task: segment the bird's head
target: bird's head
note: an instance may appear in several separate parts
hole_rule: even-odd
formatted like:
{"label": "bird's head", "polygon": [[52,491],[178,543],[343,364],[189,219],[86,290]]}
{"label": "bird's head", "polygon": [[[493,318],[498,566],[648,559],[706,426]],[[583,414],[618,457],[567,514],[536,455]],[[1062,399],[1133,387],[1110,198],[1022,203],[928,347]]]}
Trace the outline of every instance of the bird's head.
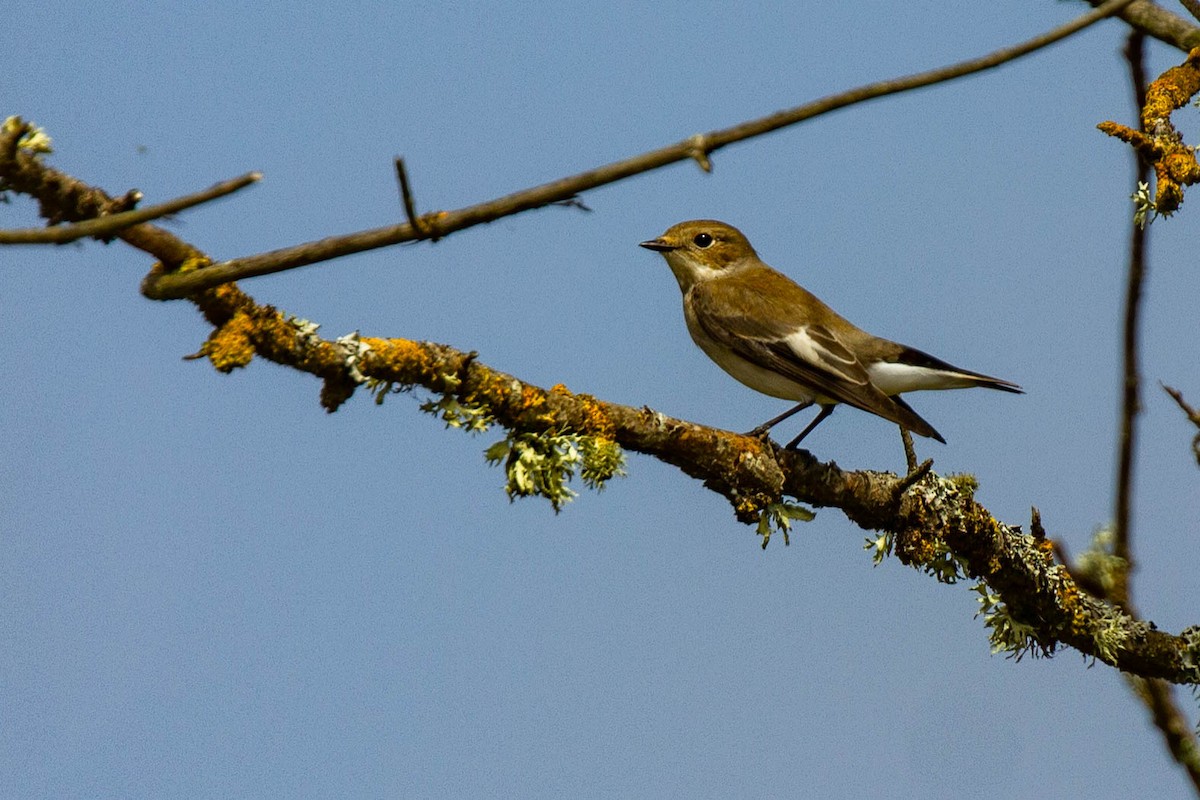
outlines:
{"label": "bird's head", "polygon": [[685,294],[695,283],[715,278],[741,266],[757,261],[757,256],[746,237],[737,229],[723,222],[712,220],[693,220],[676,224],[657,238],[642,242],[639,246],[662,253]]}

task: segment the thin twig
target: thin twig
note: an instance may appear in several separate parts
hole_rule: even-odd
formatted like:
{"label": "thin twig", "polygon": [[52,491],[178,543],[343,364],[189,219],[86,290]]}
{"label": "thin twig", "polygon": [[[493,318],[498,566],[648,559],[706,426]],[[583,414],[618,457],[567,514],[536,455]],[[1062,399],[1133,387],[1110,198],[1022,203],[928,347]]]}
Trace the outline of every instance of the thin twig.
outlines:
{"label": "thin twig", "polygon": [[1039,541],[1043,541],[1047,538],[1046,531],[1042,522],[1040,511],[1036,506],[1031,507],[1031,515],[1030,532],[1033,537]]}
{"label": "thin twig", "polygon": [[[1193,424],[1200,428],[1200,412],[1189,405],[1185,400],[1180,391],[1164,384],[1159,383],[1162,387],[1176,402],[1188,417]],[[1200,433],[1198,433],[1192,443],[1193,451],[1195,455],[1198,465],[1200,465]]]}
{"label": "thin twig", "polygon": [[479,204],[425,218],[430,229],[424,233],[409,223],[332,237],[233,260],[184,273],[156,272],[147,276],[142,285],[143,294],[152,299],[177,299],[230,281],[282,271],[416,239],[443,237],[453,232],[567,199],[582,192],[684,160],[695,159],[703,166],[709,154],[725,146],[774,131],[853,104],[943,82],[992,68],[1046,47],[1120,11],[1135,0],[1109,0],[1096,9],[1068,23],[1018,45],[998,50],[988,55],[914,75],[873,83],[728,128],[693,136],[672,145]]}
{"label": "thin twig", "polygon": [[1170,386],[1160,383],[1160,385],[1169,396],[1171,396],[1188,417],[1190,421],[1200,427],[1200,411],[1192,407],[1184,398],[1182,392]]}
{"label": "thin twig", "polygon": [[[1108,598],[1136,617],[1137,612],[1133,605],[1130,578],[1133,569],[1131,519],[1134,465],[1137,436],[1137,417],[1140,411],[1139,335],[1141,302],[1146,273],[1148,237],[1147,226],[1133,222],[1130,228],[1130,249],[1123,329],[1123,385],[1114,529],[1113,555],[1123,560],[1125,566],[1116,573]],[[1196,736],[1176,704],[1172,687],[1161,680],[1130,677],[1131,686],[1150,712],[1152,721],[1159,730],[1170,753],[1185,771],[1195,790],[1200,794],[1200,761]],[[1129,66],[1135,106],[1140,111],[1146,104],[1147,82],[1144,64],[1144,35],[1135,29],[1128,37],[1125,53]],[[1148,181],[1150,168],[1135,150],[1135,185]]]}
{"label": "thin twig", "polygon": [[917,470],[917,460],[914,443],[910,432],[905,427],[899,427],[906,459],[906,464],[910,475]]}
{"label": "thin twig", "polygon": [[108,238],[127,228],[176,213],[237,191],[261,179],[261,173],[253,172],[237,178],[219,183],[207,189],[160,204],[94,218],[68,225],[31,229],[0,230],[0,245],[23,244],[63,244],[87,237]]}
{"label": "thin twig", "polygon": [[897,501],[912,486],[930,473],[933,463],[933,459],[928,459],[918,466],[910,465],[910,471],[904,478],[899,481],[893,489],[893,496]]}
{"label": "thin twig", "polygon": [[1127,679],[1136,693],[1151,712],[1152,721],[1159,730],[1171,755],[1184,769],[1197,795],[1200,795],[1200,751],[1197,747],[1197,740],[1191,725],[1186,716],[1180,710],[1175,700],[1173,686],[1160,679],[1147,679],[1126,675]]}
{"label": "thin twig", "polygon": [[1190,12],[1195,19],[1200,20],[1200,2],[1197,0],[1180,0],[1181,4]]}
{"label": "thin twig", "polygon": [[[1119,437],[1119,456],[1115,508],[1113,554],[1125,560],[1128,568],[1114,599],[1120,602],[1129,600],[1127,577],[1133,566],[1130,541],[1130,525],[1135,451],[1140,400],[1139,332],[1141,303],[1146,270],[1147,228],[1132,222],[1130,229],[1130,246],[1123,328],[1122,352],[1123,356],[1122,410]],[[1138,108],[1145,102],[1146,80],[1143,59],[1144,36],[1136,31],[1129,35],[1125,52],[1130,68],[1130,76],[1134,91],[1134,100]],[[1148,181],[1148,169],[1145,163],[1135,155],[1135,185]]]}
{"label": "thin twig", "polygon": [[[1185,53],[1200,45],[1200,29],[1190,21],[1163,8],[1151,0],[1135,0],[1116,14],[1133,28],[1177,48]],[[1086,0],[1093,6],[1100,6],[1100,0]]]}
{"label": "thin twig", "polygon": [[415,204],[403,157],[395,157],[395,166],[400,187],[403,205],[410,225],[419,233],[423,234],[427,233],[428,228],[418,216],[415,209]]}

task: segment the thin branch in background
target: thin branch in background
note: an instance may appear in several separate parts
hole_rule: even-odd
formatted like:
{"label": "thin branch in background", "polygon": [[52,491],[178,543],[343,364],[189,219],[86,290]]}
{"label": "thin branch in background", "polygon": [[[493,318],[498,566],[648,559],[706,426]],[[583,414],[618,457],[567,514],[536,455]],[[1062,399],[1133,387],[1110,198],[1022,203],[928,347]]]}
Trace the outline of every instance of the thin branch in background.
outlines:
{"label": "thin branch in background", "polygon": [[154,271],[142,283],[142,294],[154,300],[180,299],[227,282],[278,272],[417,239],[444,237],[450,233],[571,198],[588,190],[687,159],[709,167],[708,155],[726,145],[756,137],[850,105],[943,82],[995,67],[1055,43],[1123,9],[1135,0],[1109,0],[1096,9],[1033,39],[972,60],[900,78],[876,82],[728,128],[693,136],[669,146],[462,209],[427,215],[420,220],[429,228],[424,233],[413,222],[332,237],[183,272]]}
{"label": "thin branch in background", "polygon": [[[1140,411],[1139,329],[1141,304],[1146,273],[1148,234],[1147,226],[1134,223],[1130,225],[1130,243],[1122,342],[1123,366],[1122,401],[1115,511],[1113,554],[1123,560],[1124,567],[1117,572],[1108,597],[1137,618],[1131,595],[1130,576],[1133,570],[1131,518],[1134,466],[1137,437],[1137,417]],[[1194,732],[1175,702],[1173,687],[1160,680],[1129,677],[1131,687],[1150,712],[1152,721],[1160,732],[1171,756],[1184,769],[1196,792],[1200,796],[1200,749]],[[1144,63],[1144,34],[1134,30],[1128,37],[1125,51],[1136,108],[1140,111],[1147,102],[1147,81]],[[1135,187],[1149,179],[1149,166],[1135,149]]]}
{"label": "thin branch in background", "polygon": [[1200,2],[1197,0],[1180,0],[1180,2],[1192,15],[1195,19],[1200,20]]}
{"label": "thin branch in background", "polygon": [[[1164,384],[1160,384],[1164,390],[1172,397],[1193,424],[1200,428],[1200,410],[1195,409],[1186,402],[1180,391]],[[1198,464],[1200,466],[1200,434],[1197,434],[1192,443],[1193,450]]]}
{"label": "thin branch in background", "polygon": [[[1137,416],[1140,410],[1139,328],[1141,303],[1146,270],[1146,256],[1148,233],[1145,226],[1131,224],[1130,245],[1123,327],[1122,352],[1123,361],[1122,406],[1119,440],[1119,454],[1114,523],[1114,555],[1124,559],[1128,568],[1114,599],[1120,602],[1129,602],[1128,574],[1133,568],[1130,541],[1130,524],[1137,428]],[[1130,76],[1134,91],[1134,100],[1140,110],[1146,95],[1146,76],[1144,66],[1144,35],[1135,31],[1128,36],[1125,54],[1130,66]],[[1148,180],[1148,166],[1135,154],[1135,186]]]}
{"label": "thin branch in background", "polygon": [[[1195,47],[1200,46],[1200,30],[1189,20],[1163,8],[1151,0],[1135,0],[1119,12],[1118,16],[1133,28],[1176,48],[1186,53]],[[1086,0],[1094,7],[1101,5],[1099,0]]]}
{"label": "thin branch in background", "polygon": [[413,195],[404,160],[400,157],[395,157],[395,167],[400,188],[402,201],[409,224],[419,235],[417,239],[429,237],[432,241],[436,241],[438,237],[429,235],[429,227],[423,219],[417,215]]}
{"label": "thin branch in background", "polygon": [[0,245],[21,244],[63,244],[87,237],[106,238],[111,237],[130,227],[173,214],[235,192],[261,179],[261,173],[253,172],[233,179],[219,183],[207,189],[160,204],[95,218],[69,225],[32,229],[0,230]]}
{"label": "thin branch in background", "polygon": [[1158,728],[1171,755],[1184,769],[1197,795],[1200,796],[1200,751],[1194,731],[1187,718],[1179,709],[1174,698],[1174,689],[1170,684],[1158,679],[1146,679],[1126,674],[1126,678],[1134,692],[1150,710],[1153,723]]}

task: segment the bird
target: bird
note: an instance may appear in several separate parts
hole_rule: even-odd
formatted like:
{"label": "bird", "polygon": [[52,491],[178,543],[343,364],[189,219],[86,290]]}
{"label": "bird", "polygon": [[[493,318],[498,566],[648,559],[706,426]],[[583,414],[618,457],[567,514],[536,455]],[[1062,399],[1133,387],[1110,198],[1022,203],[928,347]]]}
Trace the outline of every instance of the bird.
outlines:
{"label": "bird", "polygon": [[1020,394],[1023,388],[1012,382],[958,367],[920,350],[872,335],[851,323],[791,279],[762,261],[744,234],[732,225],[714,220],[690,220],[673,225],[659,237],[641,242],[639,246],[662,254],[682,291],[684,318],[692,339],[711,360],[744,385],[769,396],[797,402],[796,406],[750,431],[748,435],[763,437],[777,424],[816,403],[820,413],[785,447],[792,450],[842,403],[884,418],[913,433],[945,443],[943,436],[899,395],[914,391],[982,387]]}

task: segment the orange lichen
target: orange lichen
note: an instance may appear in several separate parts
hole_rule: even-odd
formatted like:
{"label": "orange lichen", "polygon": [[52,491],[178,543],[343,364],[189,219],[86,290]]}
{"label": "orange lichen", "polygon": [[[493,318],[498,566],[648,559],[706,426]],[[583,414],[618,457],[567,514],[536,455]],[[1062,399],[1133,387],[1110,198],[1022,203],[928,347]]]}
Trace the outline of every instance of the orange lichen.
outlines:
{"label": "orange lichen", "polygon": [[538,387],[528,384],[523,384],[521,391],[520,407],[524,411],[529,411],[540,408],[546,404],[546,393]]}
{"label": "orange lichen", "polygon": [[254,329],[253,321],[248,315],[239,312],[229,319],[225,324],[213,331],[202,350],[217,370],[228,373],[237,368],[246,366],[252,359],[255,352],[251,339]]}
{"label": "orange lichen", "polygon": [[919,530],[909,529],[903,535],[896,538],[895,551],[901,562],[910,565],[925,565],[945,552],[945,545],[935,538],[927,537]]}
{"label": "orange lichen", "polygon": [[585,432],[610,440],[614,438],[615,432],[615,425],[605,410],[601,402],[591,395],[587,394],[578,394],[577,398],[582,406],[584,417],[584,428]]}
{"label": "orange lichen", "polygon": [[1075,635],[1086,635],[1090,630],[1089,619],[1082,606],[1079,590],[1073,582],[1069,582],[1060,587],[1058,593],[1059,606],[1066,612],[1069,618],[1071,630]]}
{"label": "orange lichen", "polygon": [[390,377],[408,382],[415,376],[427,377],[435,373],[435,363],[429,351],[418,342],[401,338],[386,339],[370,337],[363,337],[359,340],[369,348],[370,354],[367,359],[372,368]]}
{"label": "orange lichen", "polygon": [[1170,113],[1186,105],[1200,89],[1200,47],[1191,50],[1183,64],[1169,68],[1147,87],[1146,100],[1142,112],[1143,129],[1154,131],[1157,123],[1162,119],[1169,117]]}
{"label": "orange lichen", "polygon": [[746,520],[752,518],[756,519],[760,511],[767,505],[767,501],[757,495],[738,495],[735,500],[734,505],[735,513],[739,519]]}
{"label": "orange lichen", "polygon": [[1170,114],[1187,105],[1191,98],[1200,91],[1200,47],[1191,51],[1183,64],[1168,69],[1147,87],[1146,100],[1141,113],[1141,131],[1110,121],[1100,123],[1097,128],[1106,133],[1128,143],[1154,167],[1157,183],[1154,207],[1160,214],[1169,215],[1183,203],[1185,186],[1200,182],[1200,165],[1196,160],[1194,150],[1183,142],[1182,137],[1171,123]]}

